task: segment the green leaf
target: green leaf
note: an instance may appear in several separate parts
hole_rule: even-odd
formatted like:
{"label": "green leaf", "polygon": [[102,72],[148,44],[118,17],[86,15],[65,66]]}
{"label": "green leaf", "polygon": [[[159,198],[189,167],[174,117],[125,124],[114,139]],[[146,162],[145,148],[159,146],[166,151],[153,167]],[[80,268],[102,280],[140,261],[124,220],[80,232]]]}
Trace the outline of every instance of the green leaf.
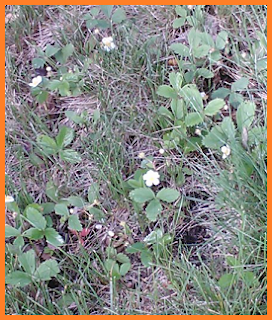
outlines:
{"label": "green leaf", "polygon": [[258,72],[260,72],[267,69],[267,58],[262,58],[264,59],[261,59],[257,62],[256,67],[257,65]]}
{"label": "green leaf", "polygon": [[140,257],[142,264],[147,267],[150,267],[153,259],[152,258],[152,254],[150,250],[146,250],[141,252]]}
{"label": "green leaf", "polygon": [[67,219],[70,214],[69,211],[67,207],[68,206],[62,203],[59,203],[55,205],[55,212],[56,214],[66,217]]}
{"label": "green leaf", "polygon": [[183,172],[181,170],[176,177],[175,182],[176,180],[176,185],[180,187],[181,186],[185,183],[185,177]]}
{"label": "green leaf", "polygon": [[222,122],[221,125],[222,131],[225,135],[226,139],[233,141],[235,141],[236,129],[233,122],[231,117],[225,117]]}
{"label": "green leaf", "polygon": [[65,111],[65,113],[66,117],[67,117],[72,121],[77,124],[81,124],[85,122],[85,119],[76,113],[76,112],[68,110],[69,111]]}
{"label": "green leaf", "polygon": [[226,88],[220,88],[218,89],[212,93],[212,96],[211,94],[212,99],[220,98],[223,99],[227,97],[230,93],[230,90]]}
{"label": "green leaf", "polygon": [[[148,168],[153,169],[153,165],[151,161],[148,159],[143,159],[141,162],[140,167],[143,168]],[[138,186],[140,187],[143,185]]]}
{"label": "green leaf", "polygon": [[220,60],[222,57],[221,53],[217,50],[215,51],[213,51],[209,56],[210,61],[212,64]]}
{"label": "green leaf", "polygon": [[173,51],[181,56],[181,58],[185,57],[189,57],[190,56],[190,52],[188,47],[186,45],[179,43],[175,43],[171,45],[170,44],[170,49],[173,50]]}
{"label": "green leaf", "polygon": [[193,111],[197,111],[201,113],[203,112],[203,100],[201,95],[199,91],[195,85],[189,84],[187,85],[186,85],[180,90],[180,94],[184,99],[187,107],[192,109]]}
{"label": "green leaf", "polygon": [[162,206],[159,200],[157,199],[152,199],[154,200],[150,201],[146,208],[146,214],[147,218],[151,221],[155,221],[157,220],[157,216],[161,213],[162,209]]}
{"label": "green leaf", "polygon": [[202,142],[208,148],[220,149],[223,145],[227,143],[228,140],[234,142],[235,142],[236,130],[233,122],[231,118],[229,117],[225,117],[220,125],[215,126],[204,138]]}
{"label": "green leaf", "polygon": [[179,72],[171,72],[169,75],[169,80],[172,87],[178,92],[182,86],[183,82],[184,78],[183,80],[183,75]]}
{"label": "green leaf", "polygon": [[227,274],[222,275],[219,280],[218,283],[220,287],[224,289],[229,287],[232,286],[232,285],[234,281],[234,275],[229,273],[225,273]]}
{"label": "green leaf", "polygon": [[139,188],[130,192],[129,195],[132,200],[138,203],[142,203],[146,202],[155,198],[155,194],[154,193],[151,189],[145,188]]}
{"label": "green leaf", "polygon": [[95,207],[90,207],[92,208],[87,208],[89,213],[93,215],[94,216],[94,220],[99,221],[103,221],[101,220],[105,218],[105,215],[103,211]]}
{"label": "green leaf", "polygon": [[24,272],[20,271],[15,271],[9,274],[5,277],[5,283],[10,285],[23,287],[31,283],[32,281],[31,276],[28,274]]}
{"label": "green leaf", "polygon": [[185,154],[189,154],[189,153],[199,149],[199,146],[201,146],[201,138],[199,137],[191,137],[188,139],[184,140],[183,153]]}
{"label": "green leaf", "polygon": [[74,45],[71,43],[68,44],[64,47],[62,48],[61,53],[62,51],[63,62],[65,63],[69,57],[73,54],[74,50]]}
{"label": "green leaf", "polygon": [[191,49],[195,50],[200,44],[201,40],[201,32],[200,32],[194,28],[191,28],[191,29],[188,34],[188,41]]}
{"label": "green leaf", "polygon": [[18,247],[19,248],[19,252],[21,252],[21,249],[25,244],[24,240],[22,236],[19,236],[14,240],[13,245]]}
{"label": "green leaf", "polygon": [[138,181],[143,181],[142,175],[143,176],[145,174],[146,170],[141,169],[137,169],[134,174],[134,179]]}
{"label": "green leaf", "polygon": [[90,9],[90,14],[95,17],[96,16],[98,15],[100,11],[98,7],[93,7],[95,8]]}
{"label": "green leaf", "polygon": [[131,179],[127,181],[127,184],[131,187],[135,189],[139,188],[143,185],[142,184],[141,182],[134,179]]}
{"label": "green leaf", "polygon": [[5,227],[5,238],[14,237],[16,237],[20,235],[22,233],[17,229],[16,229],[13,227],[6,224]]}
{"label": "green leaf", "polygon": [[214,127],[213,127],[209,133],[204,137],[202,141],[203,145],[207,148],[216,149],[220,149],[223,144],[224,146],[226,138],[225,137],[220,126],[218,125]]}
{"label": "green leaf", "polygon": [[46,193],[47,197],[48,197],[52,200],[56,202],[58,199],[58,193],[57,188],[52,181],[49,181],[46,185]]}
{"label": "green leaf", "polygon": [[25,211],[27,219],[34,227],[40,230],[44,230],[46,227],[46,221],[45,219],[39,211],[31,207],[27,207]]}
{"label": "green leaf", "polygon": [[145,244],[141,242],[137,242],[131,245],[132,246],[127,247],[126,252],[129,253],[135,253],[145,251],[147,249]]}
{"label": "green leaf", "polygon": [[[46,215],[45,217],[48,229],[49,228],[53,226],[53,221],[50,215]],[[54,203],[53,205],[53,209],[50,211],[53,212],[54,210]]]}
{"label": "green leaf", "polygon": [[110,27],[110,23],[107,21],[103,19],[99,19],[97,20],[96,21],[97,27],[101,29],[106,29]]}
{"label": "green leaf", "polygon": [[56,247],[61,246],[64,242],[63,238],[61,236],[54,228],[47,228],[44,233],[45,237],[47,241],[47,242]]}
{"label": "green leaf", "polygon": [[193,51],[193,56],[194,54],[195,58],[201,58],[207,56],[211,48],[209,45],[205,44],[201,45],[197,47],[194,47],[192,51]]}
{"label": "green leaf", "polygon": [[171,118],[169,119],[174,120],[173,114],[166,108],[165,107],[161,107],[158,109],[158,113],[163,116],[166,117]]}
{"label": "green leaf", "polygon": [[48,260],[40,264],[35,273],[35,275],[39,280],[43,281],[50,280],[51,278],[56,276],[60,271],[58,264],[55,260],[51,259]]}
{"label": "green leaf", "polygon": [[255,146],[262,145],[266,145],[267,143],[267,130],[265,126],[254,126],[248,133],[248,145],[250,146],[257,145]]}
{"label": "green leaf", "polygon": [[112,16],[112,20],[113,22],[118,24],[119,23],[124,22],[122,21],[126,20],[126,14],[125,10],[121,8],[117,8],[113,14]]}
{"label": "green leaf", "polygon": [[160,242],[160,241],[163,237],[163,233],[161,229],[157,229],[153,231],[144,238],[144,242],[149,245],[156,244]]}
{"label": "green leaf", "polygon": [[194,26],[197,22],[196,18],[192,16],[187,16],[187,19],[186,17],[187,22],[190,26]]}
{"label": "green leaf", "polygon": [[123,263],[120,267],[120,275],[122,276],[126,275],[131,268],[131,263]]}
{"label": "green leaf", "polygon": [[198,76],[202,76],[207,79],[212,78],[214,77],[214,73],[211,71],[205,68],[200,68],[196,70],[198,71],[197,72]]}
{"label": "green leaf", "polygon": [[159,86],[157,90],[157,94],[166,98],[176,98],[177,96],[177,94],[174,89],[167,85],[163,85]]}
{"label": "green leaf", "polygon": [[34,69],[36,69],[43,68],[45,64],[45,60],[41,58],[34,58],[32,61],[32,65]]}
{"label": "green leaf", "polygon": [[14,201],[12,202],[6,204],[6,205],[9,210],[13,212],[16,212],[18,215],[20,212],[20,210],[17,203]]}
{"label": "green leaf", "polygon": [[78,163],[82,161],[82,159],[79,153],[71,149],[67,149],[65,150],[61,150],[59,153],[61,159],[68,162],[73,163]]}
{"label": "green leaf", "polygon": [[239,260],[232,256],[228,256],[227,255],[226,260],[228,264],[228,265],[233,267],[234,266],[236,267],[242,264],[239,262]]}
{"label": "green leaf", "polygon": [[116,260],[120,263],[129,263],[130,261],[130,259],[125,254],[121,253],[119,253],[118,255],[117,253]]}
{"label": "green leaf", "polygon": [[49,82],[48,81],[47,87],[48,89],[53,91],[58,89],[61,82],[62,81],[57,80],[53,80]]}
{"label": "green leaf", "polygon": [[116,254],[117,256],[117,250],[115,248],[108,246],[106,249],[106,253],[108,258],[113,258],[111,259],[115,258]]}
{"label": "green leaf", "polygon": [[222,31],[217,35],[216,42],[216,48],[220,50],[223,50],[225,47],[228,37],[228,33],[226,31]]}
{"label": "green leaf", "polygon": [[209,116],[213,116],[217,114],[225,104],[225,101],[222,99],[217,98],[209,102],[204,111],[205,115]]}
{"label": "green leaf", "polygon": [[64,80],[62,82],[61,80],[58,86],[58,90],[60,95],[63,96],[70,96],[71,94],[70,90],[69,92],[70,86],[69,82],[68,82]]}
{"label": "green leaf", "polygon": [[203,122],[203,117],[200,113],[196,112],[192,112],[192,113],[187,114],[185,118],[185,122],[186,126],[191,127],[199,124]]}
{"label": "green leaf", "polygon": [[234,93],[232,92],[229,97],[229,101],[230,105],[234,107],[235,108],[237,108],[240,104],[244,102],[244,99],[242,95],[238,93]]}
{"label": "green leaf", "polygon": [[75,301],[74,296],[72,293],[62,293],[61,297],[58,300],[58,307],[63,308],[68,308]]}
{"label": "green leaf", "polygon": [[159,199],[169,203],[173,202],[179,198],[180,194],[177,190],[169,188],[164,188],[160,190],[156,196]]}
{"label": "green leaf", "polygon": [[100,110],[98,109],[96,109],[93,113],[92,117],[95,124],[100,118]]}
{"label": "green leaf", "polygon": [[247,88],[249,81],[249,79],[244,77],[241,77],[241,78],[233,83],[232,82],[231,89],[233,91],[241,91]]}
{"label": "green leaf", "polygon": [[32,202],[31,204],[27,205],[24,211],[25,214],[27,208],[33,208],[41,212],[42,208],[39,204],[35,203]]}
{"label": "green leaf", "polygon": [[97,19],[93,19],[90,15],[90,18],[88,19],[86,19],[86,26],[89,30],[90,29],[97,26],[98,19],[97,21]]}
{"label": "green leaf", "polygon": [[44,237],[44,231],[40,230],[36,228],[30,228],[25,231],[24,231],[22,235],[25,237],[30,238],[28,239],[36,240],[40,239]]}
{"label": "green leaf", "polygon": [[182,18],[186,18],[187,14],[187,11],[182,7],[178,5],[176,7],[175,5],[175,10],[177,15],[181,16]]}
{"label": "green leaf", "polygon": [[54,209],[55,204],[52,202],[44,202],[46,203],[42,203],[41,206],[43,210],[42,209],[43,214],[46,214],[51,213],[55,210]]}
{"label": "green leaf", "polygon": [[[112,259],[106,259],[104,264],[107,271],[111,271],[113,267],[116,263],[116,261]],[[112,249],[111,247],[110,249]]]}
{"label": "green leaf", "polygon": [[69,229],[78,231],[82,231],[82,226],[79,220],[79,217],[76,215],[71,215],[70,217],[69,215],[68,221],[68,225]]}
{"label": "green leaf", "polygon": [[58,150],[58,147],[55,141],[55,140],[50,137],[46,135],[41,135],[37,137],[37,142],[39,145],[43,150],[46,154],[51,155],[56,154]]}
{"label": "green leaf", "polygon": [[173,27],[174,29],[179,28],[183,26],[185,22],[185,18],[178,18],[174,20],[173,23]]}
{"label": "green leaf", "polygon": [[22,254],[18,256],[18,259],[25,272],[31,275],[32,274],[34,273],[35,269],[35,254],[34,250],[30,250],[25,253],[22,253]]}
{"label": "green leaf", "polygon": [[47,100],[48,96],[49,95],[47,91],[40,91],[38,95],[36,97],[37,102],[41,104],[45,102]]}
{"label": "green leaf", "polygon": [[58,135],[56,137],[56,141],[57,145],[59,148],[63,148],[67,146],[71,143],[74,138],[74,130],[71,128],[64,126],[62,126],[59,131]]}
{"label": "green leaf", "polygon": [[106,259],[105,264],[104,262],[106,270],[109,272],[110,277],[117,279],[119,279],[121,275],[120,274],[119,266],[117,262],[111,259]]}
{"label": "green leaf", "polygon": [[237,125],[240,131],[241,133],[243,129],[244,128],[249,129],[254,119],[255,112],[256,108],[255,104],[251,102],[244,102],[240,104],[236,113],[236,117]]}
{"label": "green leaf", "polygon": [[181,99],[172,99],[171,104],[171,109],[176,119],[180,120],[181,119],[184,117],[185,111],[184,101]]}
{"label": "green leaf", "polygon": [[96,201],[99,197],[99,187],[98,183],[95,182],[91,184],[88,190],[88,200],[91,205],[95,199]]}
{"label": "green leaf", "polygon": [[107,18],[110,18],[114,5],[100,5],[101,10],[105,15]]}
{"label": "green leaf", "polygon": [[196,71],[187,71],[189,72],[185,72],[184,77],[186,83],[190,83],[193,82],[195,77]]}
{"label": "green leaf", "polygon": [[253,286],[255,284],[259,285],[258,284],[258,280],[253,272],[249,271],[245,271],[245,273],[244,271],[242,275],[243,277],[243,281],[249,286]]}
{"label": "green leaf", "polygon": [[49,44],[50,45],[47,45],[45,52],[46,56],[49,57],[53,56],[62,48],[55,46],[53,46]]}
{"label": "green leaf", "polygon": [[205,32],[200,32],[201,43],[207,45],[211,48],[214,48],[215,45],[212,37],[209,33]]}
{"label": "green leaf", "polygon": [[83,208],[85,204],[84,200],[81,197],[77,196],[71,196],[67,198],[67,201],[72,205],[79,208]]}

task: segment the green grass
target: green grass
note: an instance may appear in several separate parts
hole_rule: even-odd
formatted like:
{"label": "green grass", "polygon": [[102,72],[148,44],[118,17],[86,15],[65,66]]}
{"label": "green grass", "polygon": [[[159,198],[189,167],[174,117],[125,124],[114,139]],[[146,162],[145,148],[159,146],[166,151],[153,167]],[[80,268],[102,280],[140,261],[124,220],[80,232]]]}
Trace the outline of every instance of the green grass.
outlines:
{"label": "green grass", "polygon": [[[245,142],[255,139],[256,148],[239,148],[231,150],[231,156],[224,161],[220,152],[200,146],[193,152],[186,153],[180,143],[160,155],[159,150],[164,147],[164,133],[179,129],[179,124],[158,113],[160,106],[170,109],[170,100],[157,95],[158,86],[169,84],[169,74],[180,70],[168,62],[175,57],[169,47],[173,42],[187,43],[189,25],[173,30],[172,23],[177,16],[174,6],[113,6],[125,9],[126,18],[122,23],[112,24],[98,34],[94,34],[95,27],[87,29],[85,17],[94,6],[6,6],[6,14],[13,14],[6,25],[6,194],[14,196],[16,204],[6,204],[6,224],[24,230],[29,227],[24,210],[31,203],[41,204],[52,202],[46,190],[47,182],[55,184],[58,200],[78,195],[87,201],[89,187],[97,183],[99,187],[98,204],[91,204],[98,210],[90,215],[87,206],[76,209],[81,223],[89,232],[82,245],[78,234],[71,231],[54,211],[46,215],[52,219],[52,225],[65,240],[61,247],[52,247],[43,240],[26,240],[21,249],[13,243],[14,238],[6,238],[6,275],[22,269],[17,256],[33,248],[36,253],[36,266],[49,259],[57,260],[60,271],[49,281],[35,281],[25,287],[6,284],[6,314],[33,315],[93,315],[98,314],[129,315],[151,314],[160,315],[266,315],[266,186],[267,182],[266,137],[266,101],[267,97],[266,52],[266,5],[203,6],[192,10],[182,6],[193,19],[193,26],[215,38],[222,29],[228,31],[228,41],[218,64],[211,65],[208,59],[200,59],[196,63],[213,71],[215,77],[193,79],[200,91],[206,91],[209,102],[214,91],[222,87],[228,88],[241,77],[249,78],[249,85],[240,92],[244,100],[254,102],[257,110]],[[79,68],[82,82],[80,95],[67,97],[51,91],[46,103],[38,103],[32,95],[28,84],[37,74],[32,65],[32,59],[49,44],[62,47],[70,43],[76,48],[64,65],[69,69]],[[143,165],[138,156],[141,152],[150,157],[161,176],[161,185],[152,188],[156,193],[161,187],[177,189],[181,194],[179,200],[172,203],[163,202],[163,211],[154,222],[148,220],[138,204],[132,202],[128,182]],[[72,127],[76,135],[68,148],[78,152],[82,158],[79,163],[64,162],[57,154],[45,154],[36,137],[42,134],[55,138],[61,126]],[[165,237],[148,246],[153,261],[148,268],[143,264],[139,253],[128,254],[125,249],[136,242],[143,242],[145,237],[156,229],[161,229]],[[117,280],[106,267],[107,259],[113,259],[107,248],[113,248],[130,257],[131,267],[127,274]],[[118,48],[110,53],[103,52],[99,46],[100,38],[112,35]],[[86,115],[86,123],[81,126],[66,117],[65,110]],[[202,125],[207,130],[220,123],[227,113],[221,112]],[[61,64],[51,57],[46,60],[56,77]],[[236,122],[236,108],[230,107],[232,119]],[[194,136],[195,126],[188,130],[188,136]],[[100,113],[98,120],[92,120],[97,109]],[[114,237],[109,236],[108,231],[114,231]],[[247,168],[252,168],[251,174],[247,174]],[[15,217],[13,211],[21,213]],[[100,12],[98,19],[104,18]]]}

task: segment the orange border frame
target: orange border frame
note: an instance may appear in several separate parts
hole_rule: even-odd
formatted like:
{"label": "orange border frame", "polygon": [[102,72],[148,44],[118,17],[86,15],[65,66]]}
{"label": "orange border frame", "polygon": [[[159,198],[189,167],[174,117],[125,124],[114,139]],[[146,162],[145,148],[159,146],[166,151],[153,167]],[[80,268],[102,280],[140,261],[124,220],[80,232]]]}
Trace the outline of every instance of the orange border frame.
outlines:
{"label": "orange border frame", "polygon": [[[5,127],[0,125],[1,135],[1,140],[0,144],[3,156],[4,155],[5,143],[4,137],[5,133]],[[154,5],[156,4],[161,5],[164,3],[161,1],[138,1],[138,5]],[[24,1],[23,3],[17,2],[13,5],[37,5],[37,2],[33,1]],[[5,73],[1,79],[2,96],[4,97],[5,91]],[[111,4],[111,1],[92,1],[91,4],[95,4],[99,5],[104,4],[104,5]],[[2,267],[4,264],[4,254],[5,250],[4,245],[1,247]],[[5,300],[4,295],[1,299],[1,308],[4,312],[5,304]],[[4,156],[1,163],[2,171],[2,177],[4,177],[4,169],[5,163]],[[5,47],[5,29],[2,30],[1,37]],[[3,266],[2,272],[4,276],[1,280],[1,283],[4,288],[5,278],[4,267]],[[62,4],[77,5],[79,4],[74,1],[68,1]],[[132,5],[125,1],[119,1],[119,5]],[[2,15],[2,20],[6,19],[5,18],[5,8],[4,6],[1,13]],[[181,316],[179,315],[169,315],[171,316],[165,315],[167,316],[158,316],[161,317],[174,317],[176,318]],[[5,56],[3,50],[2,52],[1,59],[4,65]],[[4,183],[1,185],[2,195],[4,195],[4,190],[5,188]],[[55,1],[47,1],[46,4],[51,5],[49,4],[55,5]],[[91,3],[88,1],[82,1],[82,5],[87,5]],[[102,317],[105,319],[112,316],[104,315],[99,315],[97,316]],[[172,4],[180,4],[180,1],[172,1]],[[229,1],[228,5],[236,5],[233,1]],[[222,0],[221,4],[220,1],[215,5],[225,4]],[[135,317],[135,315],[129,315],[125,317]],[[4,235],[4,227],[3,226],[1,229]],[[145,315],[147,317],[156,317],[155,315],[151,316]],[[4,226],[4,217],[2,217],[3,225]],[[251,3],[244,3],[245,6]],[[268,136],[270,135],[268,126]],[[4,119],[4,110],[2,113]],[[219,317],[224,317],[226,316],[220,315]],[[269,120],[269,112],[268,114],[268,122]],[[268,302],[268,310],[270,308]],[[196,3],[200,5],[202,3]],[[269,21],[269,15],[267,20]],[[192,317],[198,317],[197,315]],[[209,315],[203,315],[207,317]],[[4,316],[8,316],[6,315],[3,313]],[[2,207],[4,210],[4,205]],[[237,317],[236,315],[232,317]],[[269,154],[269,147],[268,152]],[[5,178],[2,179],[5,180]]]}

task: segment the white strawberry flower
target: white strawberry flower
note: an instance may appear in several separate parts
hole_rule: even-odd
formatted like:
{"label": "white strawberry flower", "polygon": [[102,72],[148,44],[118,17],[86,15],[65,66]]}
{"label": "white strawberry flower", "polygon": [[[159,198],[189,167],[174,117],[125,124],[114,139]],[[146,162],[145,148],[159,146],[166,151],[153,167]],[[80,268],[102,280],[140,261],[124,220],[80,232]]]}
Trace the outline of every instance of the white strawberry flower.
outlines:
{"label": "white strawberry flower", "polygon": [[5,203],[10,203],[15,201],[13,197],[9,195],[5,195]]}
{"label": "white strawberry flower", "polygon": [[150,171],[147,171],[147,173],[143,175],[143,179],[145,182],[146,186],[151,187],[152,185],[156,185],[157,186],[160,182],[159,177],[160,179],[160,176],[158,172],[152,170],[148,170]]}
{"label": "white strawberry flower", "polygon": [[113,38],[111,37],[104,37],[102,40],[102,49],[105,51],[110,52],[110,51],[115,49],[116,47],[116,46],[113,41]]}
{"label": "white strawberry flower", "polygon": [[40,76],[35,77],[33,78],[31,83],[29,83],[29,86],[33,87],[33,88],[38,86],[42,81],[42,77]]}
{"label": "white strawberry flower", "polygon": [[115,235],[113,231],[109,230],[111,231],[108,231],[109,238],[110,236],[111,238],[115,236],[113,235]]}
{"label": "white strawberry flower", "polygon": [[230,147],[227,145],[221,147],[221,152],[223,153],[222,158],[225,159],[230,155],[231,151]]}
{"label": "white strawberry flower", "polygon": [[144,152],[140,152],[138,155],[139,160],[140,159],[144,159],[145,157],[145,153]]}
{"label": "white strawberry flower", "polygon": [[196,128],[195,131],[195,135],[201,136],[202,134],[201,130],[198,128]]}

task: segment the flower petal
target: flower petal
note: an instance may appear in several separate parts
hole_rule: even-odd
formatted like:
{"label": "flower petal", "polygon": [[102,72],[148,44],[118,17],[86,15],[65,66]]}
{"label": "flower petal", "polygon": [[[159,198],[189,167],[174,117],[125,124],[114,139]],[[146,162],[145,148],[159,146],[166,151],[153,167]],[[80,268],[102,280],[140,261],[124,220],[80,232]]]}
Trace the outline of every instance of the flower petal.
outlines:
{"label": "flower petal", "polygon": [[5,196],[5,203],[9,203],[14,202],[14,198],[12,196],[6,195]]}
{"label": "flower petal", "polygon": [[143,175],[143,180],[148,180],[148,176],[147,173]]}
{"label": "flower petal", "polygon": [[146,185],[146,186],[151,187],[152,185],[152,181],[148,180],[145,181]]}

